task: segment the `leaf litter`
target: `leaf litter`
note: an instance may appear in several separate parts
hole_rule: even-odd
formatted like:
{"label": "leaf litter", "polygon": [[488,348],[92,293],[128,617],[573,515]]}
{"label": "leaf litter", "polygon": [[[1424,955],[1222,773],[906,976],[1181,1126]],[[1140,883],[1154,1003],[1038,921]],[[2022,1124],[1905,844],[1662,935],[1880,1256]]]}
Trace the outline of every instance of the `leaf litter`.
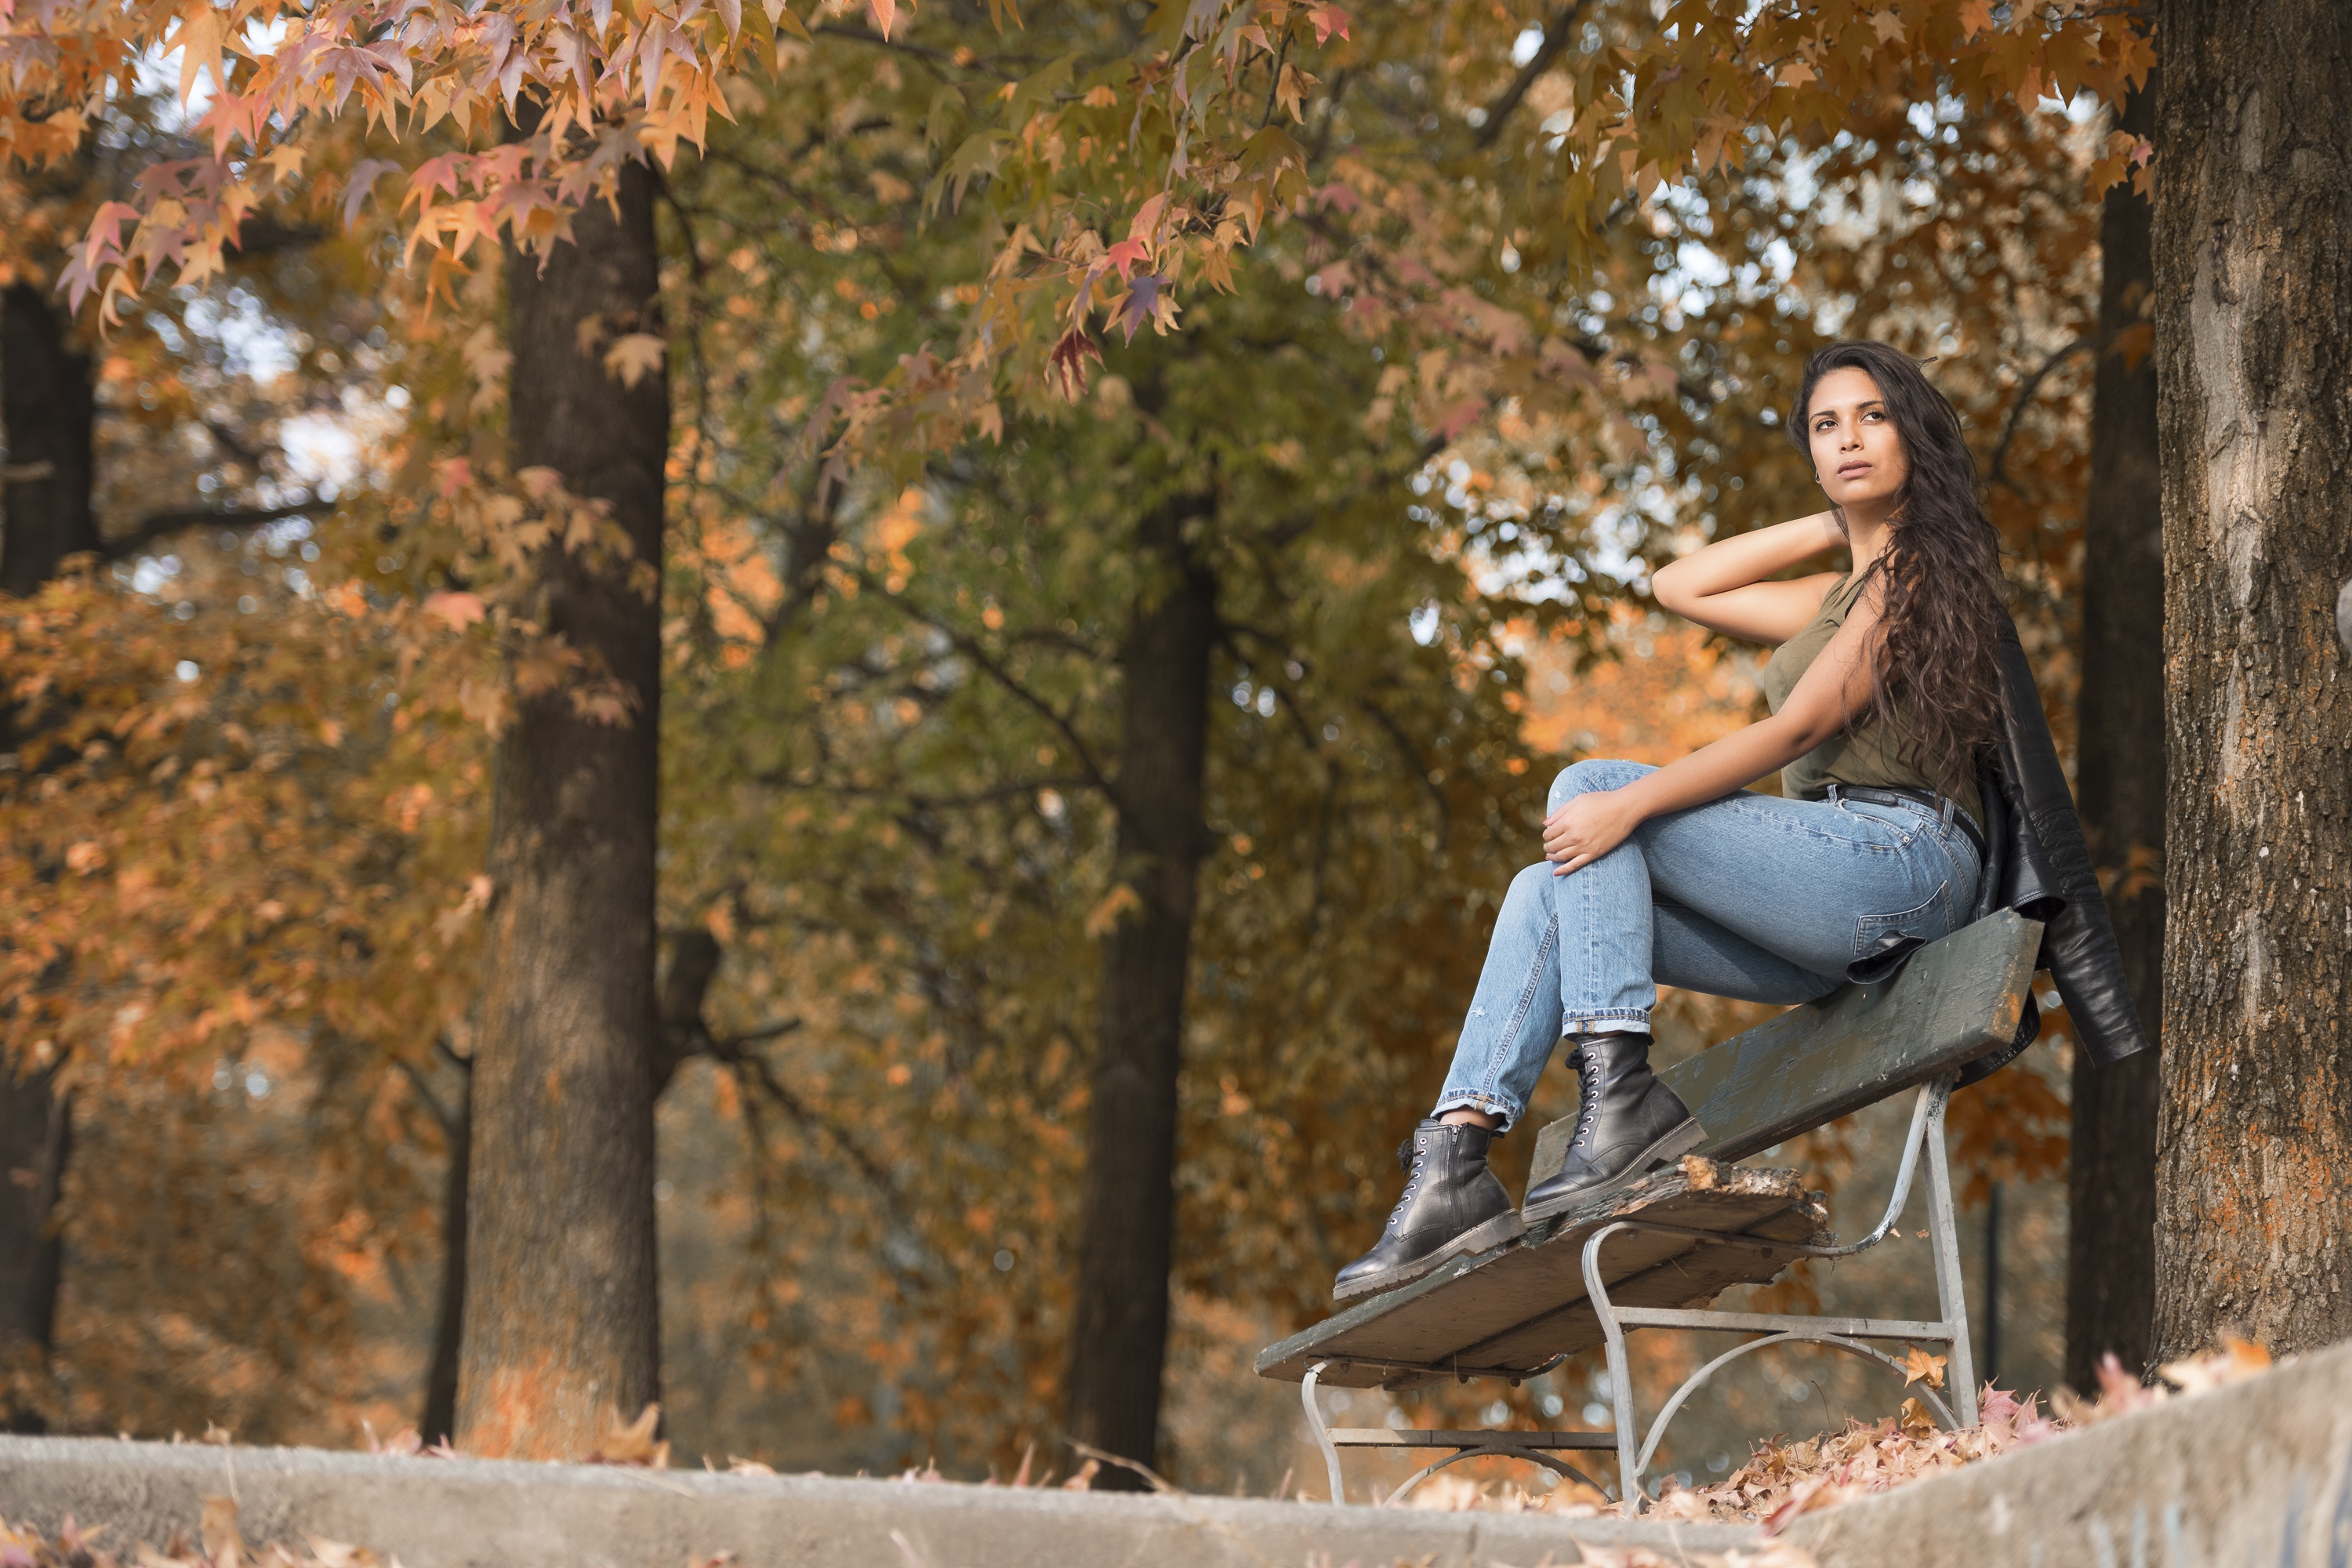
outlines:
{"label": "leaf litter", "polygon": [[[2096,1393],[2085,1396],[2061,1386],[2043,1413],[2037,1397],[1986,1384],[1979,1399],[1980,1424],[1955,1432],[1938,1427],[1920,1398],[1906,1398],[1897,1414],[1874,1422],[1850,1421],[1843,1430],[1797,1441],[1769,1440],[1758,1445],[1744,1466],[1719,1482],[1691,1488],[1668,1479],[1646,1518],[1699,1522],[1759,1524],[1768,1539],[1760,1552],[1685,1555],[1685,1560],[1711,1568],[1813,1568],[1812,1555],[1778,1536],[1798,1518],[1866,1494],[1882,1491],[2165,1403],[2241,1382],[2269,1369],[2273,1362],[2263,1347],[2226,1333],[2213,1350],[2161,1365],[2149,1384],[2129,1374],[2112,1352],[2101,1359]],[[1400,1506],[1451,1511],[1546,1512],[1570,1518],[1598,1517],[1616,1507],[1599,1489],[1568,1478],[1546,1495],[1442,1473],[1426,1480]],[[1671,1560],[1643,1549],[1586,1546],[1581,1563],[1591,1568],[1666,1568]],[[1911,1381],[1942,1387],[1945,1359],[1914,1350],[1904,1364]]]}

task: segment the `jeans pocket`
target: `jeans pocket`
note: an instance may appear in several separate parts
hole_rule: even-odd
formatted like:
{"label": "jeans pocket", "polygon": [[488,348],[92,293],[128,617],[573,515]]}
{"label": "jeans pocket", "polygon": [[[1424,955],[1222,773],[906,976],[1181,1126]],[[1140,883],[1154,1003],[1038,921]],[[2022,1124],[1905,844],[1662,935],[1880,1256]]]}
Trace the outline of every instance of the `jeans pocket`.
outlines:
{"label": "jeans pocket", "polygon": [[1916,949],[1948,934],[1953,928],[1949,882],[1946,882],[1926,902],[1911,910],[1890,914],[1864,916],[1857,919],[1853,963],[1848,966],[1847,979],[1859,984],[1870,984],[1889,977]]}

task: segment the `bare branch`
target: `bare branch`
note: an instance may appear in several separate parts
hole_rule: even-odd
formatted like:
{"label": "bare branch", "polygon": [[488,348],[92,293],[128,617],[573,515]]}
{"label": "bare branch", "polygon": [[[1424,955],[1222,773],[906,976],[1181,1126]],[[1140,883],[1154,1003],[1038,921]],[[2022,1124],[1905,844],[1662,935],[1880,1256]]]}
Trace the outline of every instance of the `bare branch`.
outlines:
{"label": "bare branch", "polygon": [[1486,121],[1478,130],[1475,145],[1481,150],[1488,149],[1497,140],[1505,125],[1535,83],[1559,58],[1565,50],[1571,33],[1590,0],[1571,0],[1545,27],[1542,42],[1501,96],[1487,109]]}
{"label": "bare branch", "polygon": [[148,515],[125,537],[106,542],[100,553],[107,561],[120,561],[173,533],[194,528],[213,527],[226,530],[250,529],[295,516],[315,516],[332,510],[332,502],[316,500],[270,509],[207,510],[195,509],[163,511]]}
{"label": "bare branch", "polygon": [[2007,457],[2024,416],[2044,381],[2071,355],[2096,348],[2095,341],[2087,337],[2075,339],[2048,356],[2020,387],[1990,461],[1988,485],[2018,491],[2016,484],[2009,479],[2006,470]]}
{"label": "bare branch", "polygon": [[940,632],[960,651],[1011,695],[1044,718],[1070,744],[1090,784],[1123,811],[1120,794],[1070,718],[1024,685],[972,637],[959,628],[921,610],[902,595],[888,594],[867,574],[860,574],[865,587],[898,607],[908,617]]}

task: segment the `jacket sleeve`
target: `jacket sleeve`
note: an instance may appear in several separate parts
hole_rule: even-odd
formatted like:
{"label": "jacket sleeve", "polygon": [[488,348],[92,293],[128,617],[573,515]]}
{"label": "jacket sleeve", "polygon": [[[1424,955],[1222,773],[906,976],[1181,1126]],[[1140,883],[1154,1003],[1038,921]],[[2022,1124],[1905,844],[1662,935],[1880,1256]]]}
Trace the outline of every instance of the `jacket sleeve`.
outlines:
{"label": "jacket sleeve", "polygon": [[2095,1061],[2106,1064],[2147,1048],[2150,1043],[2132,1001],[2110,918],[2028,663],[2014,628],[2005,616],[1999,653],[2004,717],[2000,761],[2011,830],[2003,836],[1996,907],[2015,909],[2046,923],[2038,965],[2049,970],[2077,1033]]}

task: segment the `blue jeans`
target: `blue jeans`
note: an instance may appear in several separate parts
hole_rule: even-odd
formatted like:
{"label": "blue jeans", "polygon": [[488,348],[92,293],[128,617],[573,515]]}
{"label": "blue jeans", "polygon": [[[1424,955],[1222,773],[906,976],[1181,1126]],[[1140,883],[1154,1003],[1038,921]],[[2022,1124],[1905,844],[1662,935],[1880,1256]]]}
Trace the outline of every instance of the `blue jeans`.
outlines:
{"label": "blue jeans", "polygon": [[[1950,932],[1972,910],[1979,871],[1979,853],[1965,833],[1924,805],[1796,801],[1747,792],[1647,820],[1614,850],[1565,878],[1548,861],[1523,869],[1509,889],[1436,1111],[1472,1107],[1516,1122],[1563,1035],[1647,1030],[1658,984],[1758,1002],[1798,1005],[1822,997],[1843,983],[1845,968],[1891,933],[1931,942]],[[1568,767],[1552,784],[1548,812],[1579,793],[1617,789],[1654,769],[1627,761],[1584,761]]]}

